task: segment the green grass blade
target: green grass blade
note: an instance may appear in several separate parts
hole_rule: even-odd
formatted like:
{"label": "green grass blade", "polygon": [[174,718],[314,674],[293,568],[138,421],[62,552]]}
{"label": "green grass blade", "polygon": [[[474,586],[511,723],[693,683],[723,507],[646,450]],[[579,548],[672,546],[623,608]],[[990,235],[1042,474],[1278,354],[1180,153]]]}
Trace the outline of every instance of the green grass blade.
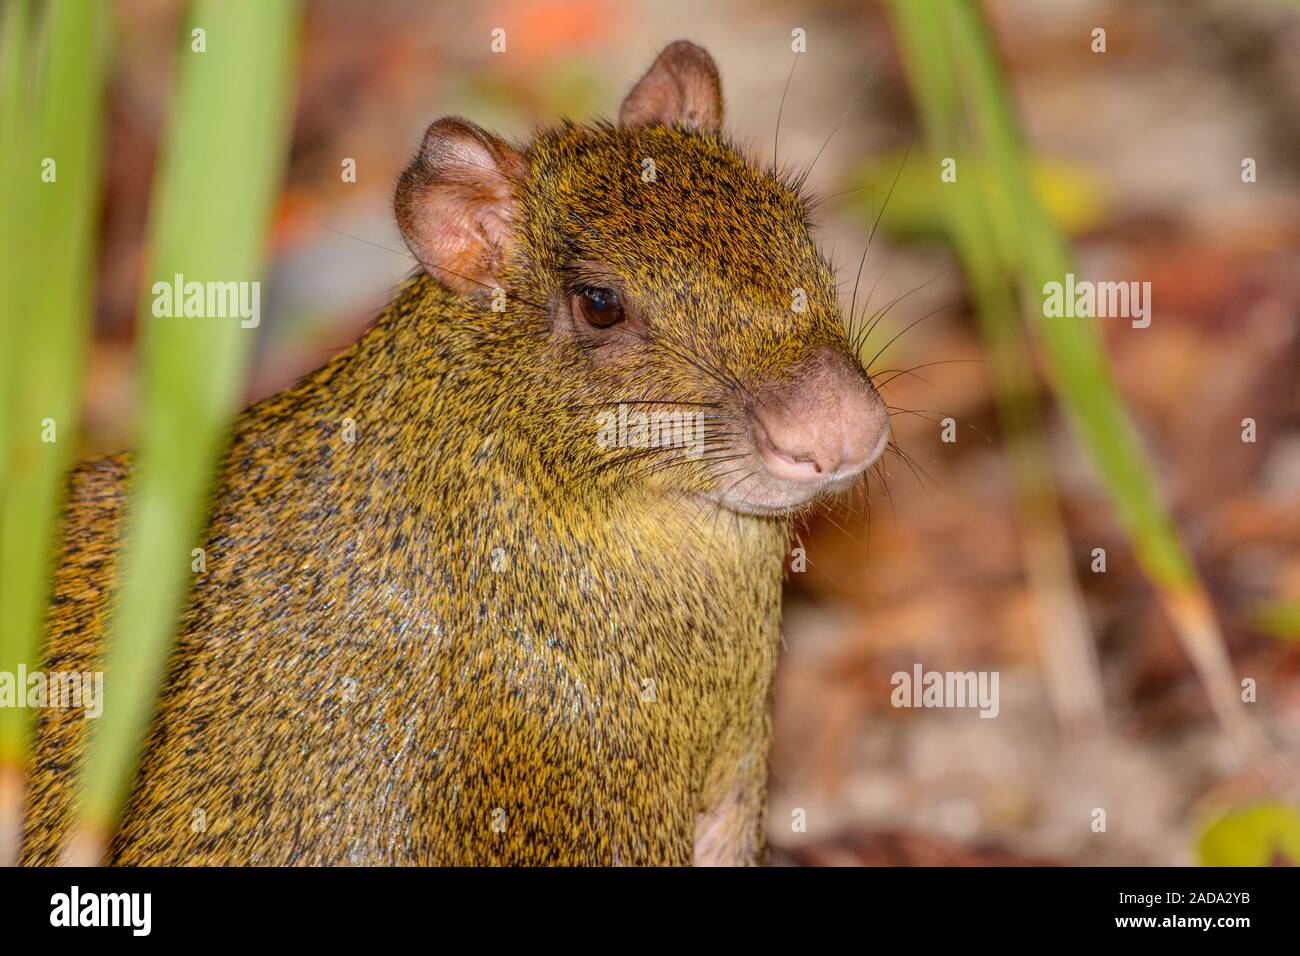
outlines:
{"label": "green grass blade", "polygon": [[[999,420],[1012,475],[1025,556],[1026,573],[1042,625],[1040,632],[1044,665],[1058,718],[1064,726],[1077,730],[1100,727],[1104,719],[1103,695],[1093,642],[1076,581],[1045,444],[1031,356],[1022,332],[1014,283],[1014,266],[1005,249],[1000,256],[989,221],[989,169],[969,148],[957,80],[950,68],[951,52],[939,8],[931,4],[897,3],[892,10],[902,56],[935,157],[922,158],[924,188],[935,193],[933,207],[942,211],[944,230],[956,247],[974,299],[980,331],[988,351]],[[939,157],[954,158],[958,174],[954,182],[941,182]]]}
{"label": "green grass blade", "polygon": [[[153,317],[153,284],[182,274],[186,282],[251,282],[259,279],[270,213],[286,158],[300,5],[256,0],[205,0],[195,4],[178,56],[179,91],[173,103],[151,221],[152,260],[146,272],[141,315],[145,341],[143,400],[128,525],[119,570],[119,602],[112,622],[105,669],[105,711],[95,725],[83,783],[78,836],[70,858],[82,860],[99,855],[128,792],[190,583],[191,550],[200,545],[214,469],[240,398],[255,329],[242,327],[239,318]],[[192,51],[193,29],[205,30],[206,53]]]}
{"label": "green grass blade", "polygon": [[1172,525],[1131,420],[1114,384],[1095,324],[1085,321],[1062,321],[1044,317],[1041,305],[1044,284],[1062,280],[1073,269],[1065,241],[1051,222],[1034,193],[1025,186],[1026,165],[1018,125],[979,11],[964,2],[946,2],[947,22],[953,34],[956,65],[967,85],[974,123],[995,170],[1003,201],[995,204],[998,236],[1015,243],[1024,270],[1026,306],[1045,350],[1049,368],[1064,409],[1095,460],[1114,507],[1131,538],[1144,569],[1160,584],[1180,588],[1196,586],[1196,575]]}
{"label": "green grass blade", "polygon": [[[1032,188],[1020,132],[1003,77],[977,5],[956,0],[914,5],[941,13],[942,24],[935,22],[932,29],[948,35],[951,56],[939,62],[952,64],[974,137],[990,170],[988,205],[995,243],[1021,268],[1022,296],[1043,351],[1051,381],[1066,414],[1092,458],[1122,526],[1129,535],[1140,564],[1155,585],[1189,655],[1202,677],[1217,715],[1245,753],[1259,749],[1263,742],[1241,705],[1231,667],[1207,595],[1175,531],[1131,419],[1115,385],[1095,326],[1087,321],[1050,319],[1043,314],[1042,293],[1047,282],[1061,282],[1072,269],[1067,245]],[[891,7],[895,14],[908,4],[895,0]]]}
{"label": "green grass blade", "polygon": [[[109,11],[104,5],[58,0],[40,9],[38,21],[26,2],[5,7],[0,121],[6,145],[0,167],[0,311],[3,324],[3,418],[0,497],[0,672],[40,669],[41,642],[58,521],[64,497],[66,469],[75,456],[78,441],[82,373],[92,311],[92,285],[101,178],[103,97],[108,47]],[[14,854],[22,774],[35,713],[23,706],[0,707],[0,859]]]}
{"label": "green grass blade", "polygon": [[[14,425],[15,371],[19,366],[19,350],[24,344],[22,317],[26,312],[23,300],[28,287],[22,280],[25,228],[31,218],[27,210],[31,186],[21,180],[21,170],[31,162],[29,121],[33,106],[28,103],[30,84],[28,54],[31,42],[31,5],[29,0],[7,0],[0,18],[0,145],[0,252],[0,429],[0,502],[3,498],[8,471],[10,437]],[[6,642],[14,636],[0,625],[0,659],[7,660]],[[12,744],[3,743],[4,731],[0,729],[0,759]]]}

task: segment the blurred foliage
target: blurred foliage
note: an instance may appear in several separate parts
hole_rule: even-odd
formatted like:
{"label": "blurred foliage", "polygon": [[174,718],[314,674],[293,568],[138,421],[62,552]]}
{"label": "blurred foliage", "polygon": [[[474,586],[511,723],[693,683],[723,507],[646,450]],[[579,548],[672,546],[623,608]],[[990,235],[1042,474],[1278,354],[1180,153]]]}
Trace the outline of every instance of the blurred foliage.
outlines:
{"label": "blurred foliage", "polygon": [[[0,505],[0,671],[38,670],[58,520],[63,501],[66,477],[77,444],[83,368],[91,326],[93,261],[96,247],[104,109],[102,105],[108,56],[108,7],[63,0],[37,6],[25,0],[11,0],[4,6],[0,44],[0,265]],[[24,761],[34,712],[23,707],[0,707],[0,766],[13,767]]]}
{"label": "blurred foliage", "polygon": [[199,0],[191,9],[178,56],[178,83],[155,186],[150,227],[151,261],[146,269],[140,316],[143,333],[142,394],[129,520],[120,564],[117,605],[109,629],[105,669],[113,701],[94,726],[82,785],[81,832],[88,839],[101,842],[110,832],[133,776],[191,580],[191,551],[200,544],[211,487],[231,419],[239,407],[255,331],[233,318],[154,317],[151,286],[181,274],[187,282],[257,282],[271,214],[287,155],[300,10],[296,2],[263,3],[258,0]]}
{"label": "blurred foliage", "polygon": [[[1041,304],[1047,283],[1061,282],[1074,270],[1066,241],[1034,189],[1025,148],[1003,73],[978,6],[956,0],[939,0],[924,4],[894,0],[888,5],[908,75],[923,111],[936,118],[961,111],[965,121],[949,125],[965,131],[965,153],[958,158],[958,181],[941,183],[937,165],[929,168],[935,205],[955,200],[946,191],[974,190],[978,197],[967,208],[982,208],[987,220],[979,235],[966,236],[962,246],[969,250],[991,245],[1018,280],[1022,307],[1036,335],[1052,385],[1067,416],[1091,456],[1120,521],[1132,541],[1141,567],[1156,587],[1190,658],[1198,668],[1218,717],[1244,753],[1261,748],[1262,740],[1241,706],[1227,653],[1205,590],[1173,526],[1154,475],[1123,400],[1115,386],[1095,322],[1048,318]],[[930,120],[930,136],[936,135],[940,122]]]}
{"label": "blurred foliage", "polygon": [[476,116],[524,114],[526,119],[543,118],[547,122],[554,122],[557,117],[581,118],[591,115],[605,100],[605,82],[595,66],[584,61],[574,60],[548,65],[539,76],[532,76],[526,88],[520,86],[518,78],[484,73],[475,73],[466,79],[459,98],[467,104],[466,112]]}
{"label": "blurred foliage", "polygon": [[1279,803],[1260,803],[1232,811],[1213,821],[1202,831],[1198,843],[1198,856],[1201,864],[1207,866],[1247,866],[1300,865],[1300,814],[1292,807]]}
{"label": "blurred foliage", "polygon": [[[855,190],[855,203],[863,215],[871,219],[880,212],[880,229],[901,239],[945,239],[951,236],[951,195],[935,188],[935,170],[940,169],[941,155],[915,155],[904,165],[901,151],[885,154],[861,166],[848,185]],[[1085,168],[1071,163],[1031,157],[1028,162],[1034,193],[1060,231],[1068,235],[1084,233],[1104,223],[1108,214],[1108,196],[1103,184]],[[984,183],[995,174],[980,157],[965,155],[959,165],[961,177]],[[879,198],[889,192],[896,174],[898,178],[887,206],[881,211],[876,208]]]}
{"label": "blurred foliage", "polygon": [[1258,608],[1251,622],[1260,630],[1277,637],[1296,640],[1300,640],[1300,600],[1281,600],[1266,603]]}
{"label": "blurred foliage", "polygon": [[[1037,607],[1042,658],[1058,719],[1071,730],[1098,728],[1104,720],[1104,696],[1092,638],[1074,570],[1046,445],[1031,353],[1019,320],[1015,277],[1025,264],[1013,236],[998,235],[995,208],[1003,199],[998,183],[999,170],[968,141],[958,77],[932,50],[907,60],[928,140],[942,155],[925,156],[906,179],[898,175],[880,220],[902,199],[902,216],[912,215],[912,222],[928,222],[933,232],[949,238],[961,259],[975,304],[978,323],[989,355],[998,414],[1013,480],[1025,556],[1024,565]],[[1049,195],[1077,201],[1057,208],[1076,225],[1101,205],[1091,185],[1092,196],[1083,196],[1085,176],[1075,173],[1072,183],[1054,175],[1037,177],[1038,201]],[[898,18],[904,50],[914,50],[927,44],[928,32],[942,27],[914,11]],[[945,167],[953,182],[937,180],[934,172]]]}

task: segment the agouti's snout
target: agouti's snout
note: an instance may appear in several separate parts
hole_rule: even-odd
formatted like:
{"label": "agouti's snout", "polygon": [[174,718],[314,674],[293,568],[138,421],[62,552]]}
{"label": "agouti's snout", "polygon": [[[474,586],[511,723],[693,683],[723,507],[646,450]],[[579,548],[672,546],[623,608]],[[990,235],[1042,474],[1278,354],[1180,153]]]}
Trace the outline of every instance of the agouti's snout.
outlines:
{"label": "agouti's snout", "polygon": [[884,450],[890,436],[889,415],[884,403],[861,370],[841,352],[827,348],[797,367],[786,383],[751,409],[754,442],[765,469],[776,479],[808,486],[812,492],[850,480],[876,461]]}

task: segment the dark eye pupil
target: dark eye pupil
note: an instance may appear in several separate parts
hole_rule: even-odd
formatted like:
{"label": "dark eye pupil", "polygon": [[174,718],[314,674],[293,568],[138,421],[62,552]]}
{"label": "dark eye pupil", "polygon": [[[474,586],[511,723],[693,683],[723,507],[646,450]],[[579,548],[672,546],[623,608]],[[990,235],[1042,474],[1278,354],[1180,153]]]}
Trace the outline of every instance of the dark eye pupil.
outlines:
{"label": "dark eye pupil", "polygon": [[575,296],[577,308],[589,324],[601,328],[607,328],[620,322],[623,318],[623,308],[618,296],[613,290],[591,288],[580,290]]}

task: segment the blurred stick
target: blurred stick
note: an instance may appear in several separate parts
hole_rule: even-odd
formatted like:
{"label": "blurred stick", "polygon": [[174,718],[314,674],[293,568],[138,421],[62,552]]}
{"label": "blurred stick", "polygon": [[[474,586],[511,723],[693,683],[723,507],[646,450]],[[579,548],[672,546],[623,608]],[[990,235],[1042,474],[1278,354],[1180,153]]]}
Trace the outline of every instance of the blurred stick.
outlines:
{"label": "blurred stick", "polygon": [[[109,9],[103,5],[57,0],[36,10],[25,0],[5,4],[0,46],[0,200],[0,384],[0,637],[0,673],[38,672],[59,517],[62,510],[67,472],[78,440],[82,372],[92,313],[93,268],[99,204],[103,90],[108,57]],[[16,706],[0,707],[0,866],[17,862],[25,775],[35,713],[26,707],[26,686],[15,686]]]}
{"label": "blurred stick", "polygon": [[1059,723],[1067,730],[1084,736],[1100,731],[1104,724],[1104,694],[1093,636],[1077,581],[1047,452],[1031,361],[1024,339],[1018,332],[1015,294],[993,263],[983,262],[975,208],[964,225],[957,227],[958,246],[972,278],[979,324],[989,351],[997,405],[1013,480],[1027,576],[1039,618],[1039,633],[1050,694]]}

